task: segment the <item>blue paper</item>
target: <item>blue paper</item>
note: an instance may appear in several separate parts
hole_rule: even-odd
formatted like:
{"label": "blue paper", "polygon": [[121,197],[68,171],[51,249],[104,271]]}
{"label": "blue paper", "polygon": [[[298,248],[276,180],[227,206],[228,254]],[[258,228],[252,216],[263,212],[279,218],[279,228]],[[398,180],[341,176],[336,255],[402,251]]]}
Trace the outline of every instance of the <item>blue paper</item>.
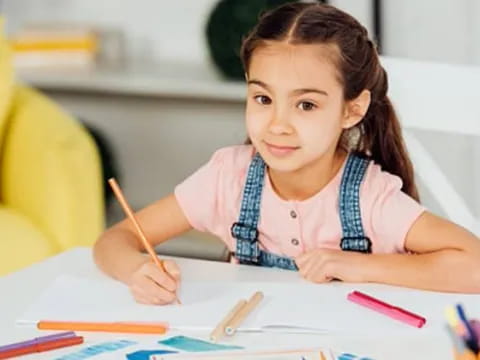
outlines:
{"label": "blue paper", "polygon": [[365,357],[361,357],[348,353],[344,353],[340,355],[339,355],[337,359],[340,360],[372,360],[372,359]]}
{"label": "blue paper", "polygon": [[55,360],[81,360],[90,358],[99,354],[107,352],[111,352],[130,346],[136,344],[136,342],[128,340],[122,340],[118,341],[114,341],[102,343],[84,348],[80,350],[54,359]]}
{"label": "blue paper", "polygon": [[141,350],[126,355],[127,360],[149,360],[151,355],[158,355],[171,354],[178,353],[177,351],[163,350]]}
{"label": "blue paper", "polygon": [[184,336],[176,336],[158,342],[161,344],[184,351],[189,352],[205,352],[209,351],[230,350],[234,350],[243,349],[243,347],[231,345],[225,345],[213,343],[197,339]]}

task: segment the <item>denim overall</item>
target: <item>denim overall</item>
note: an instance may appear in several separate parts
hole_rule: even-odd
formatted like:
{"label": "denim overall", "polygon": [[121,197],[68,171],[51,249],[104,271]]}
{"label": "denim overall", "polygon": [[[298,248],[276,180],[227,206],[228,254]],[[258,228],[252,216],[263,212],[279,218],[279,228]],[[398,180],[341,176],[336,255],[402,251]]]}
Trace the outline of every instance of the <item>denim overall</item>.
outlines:
{"label": "denim overall", "polygon": [[[263,188],[265,171],[265,163],[257,152],[250,164],[244,189],[239,219],[231,228],[231,234],[237,240],[235,256],[241,264],[246,264],[270,267],[276,267],[289,270],[298,270],[294,260],[288,257],[284,257],[261,250],[259,246],[257,225],[259,221],[261,197]],[[369,159],[357,153],[349,153],[341,181],[339,199],[339,211],[343,236],[340,243],[340,248],[345,251],[353,251],[365,253],[371,253],[371,241],[364,233],[361,218],[359,196],[360,186],[369,163]]]}

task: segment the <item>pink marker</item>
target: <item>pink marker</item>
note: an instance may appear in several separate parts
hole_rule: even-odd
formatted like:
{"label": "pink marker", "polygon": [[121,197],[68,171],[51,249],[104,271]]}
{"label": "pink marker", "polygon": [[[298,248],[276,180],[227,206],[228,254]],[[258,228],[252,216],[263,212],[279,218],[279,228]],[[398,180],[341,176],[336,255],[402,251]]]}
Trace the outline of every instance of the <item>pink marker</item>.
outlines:
{"label": "pink marker", "polygon": [[390,317],[397,320],[418,328],[420,328],[426,323],[426,319],[421,316],[395,306],[389,304],[365,294],[358,291],[353,291],[347,295],[347,299],[360,305],[366,307]]}

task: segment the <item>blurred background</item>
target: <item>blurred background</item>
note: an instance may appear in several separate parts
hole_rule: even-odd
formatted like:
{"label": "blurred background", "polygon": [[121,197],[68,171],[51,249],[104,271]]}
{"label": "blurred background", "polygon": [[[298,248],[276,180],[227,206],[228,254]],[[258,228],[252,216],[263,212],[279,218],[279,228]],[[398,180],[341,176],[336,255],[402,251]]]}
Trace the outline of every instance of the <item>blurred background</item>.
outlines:
{"label": "blurred background", "polygon": [[[287,1],[247,0],[178,0],[172,1],[138,0],[2,0],[0,8],[4,21],[5,37],[12,50],[11,62],[15,70],[15,81],[35,88],[82,126],[94,141],[99,154],[106,212],[104,220],[108,226],[124,217],[106,186],[105,179],[116,176],[133,208],[138,209],[173,191],[175,186],[207,160],[213,151],[223,146],[242,143],[245,137],[243,114],[245,92],[239,60],[236,56],[241,37],[251,28],[262,10]],[[480,2],[476,0],[330,0],[329,3],[349,12],[363,23],[376,41],[383,56],[474,68],[480,65]],[[478,217],[480,210],[479,168],[480,150],[477,137],[472,134],[452,134],[441,131],[412,130],[464,200],[469,210]],[[209,236],[193,232],[160,247],[158,252],[222,260],[226,253],[222,244]],[[444,215],[444,211],[424,184],[420,184],[423,200],[432,211]],[[445,92],[456,91],[438,79],[433,79],[437,87],[445,86]],[[44,117],[39,116],[35,126],[41,126]],[[85,170],[85,177],[92,176]]]}

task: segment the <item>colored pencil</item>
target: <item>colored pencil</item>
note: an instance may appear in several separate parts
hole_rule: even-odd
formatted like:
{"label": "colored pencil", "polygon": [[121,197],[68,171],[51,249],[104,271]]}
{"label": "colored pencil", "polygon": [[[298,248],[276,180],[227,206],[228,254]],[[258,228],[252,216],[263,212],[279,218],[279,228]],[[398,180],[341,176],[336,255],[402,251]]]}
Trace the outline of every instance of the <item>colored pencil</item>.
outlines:
{"label": "colored pencil", "polygon": [[225,329],[227,325],[239,310],[247,303],[246,301],[242,299],[238,302],[222,320],[212,332],[210,335],[210,340],[214,342],[217,342],[225,333]]}
{"label": "colored pencil", "polygon": [[[158,257],[155,252],[152,246],[147,239],[144,232],[136,218],[133,211],[127,201],[123,193],[118,184],[114,178],[110,178],[108,181],[116,197],[127,216],[129,218],[137,232],[145,249],[149,254],[152,259],[157,266],[168,275],[169,274],[162,262]],[[177,296],[176,300],[178,304],[182,304],[181,303]]]}
{"label": "colored pencil", "polygon": [[244,320],[255,308],[263,298],[263,292],[258,291],[254,293],[247,303],[242,307],[240,309],[231,319],[225,327],[225,333],[230,336],[234,335],[238,327]]}
{"label": "colored pencil", "polygon": [[0,346],[0,352],[4,352],[5,351],[23,347],[40,343],[54,340],[74,337],[76,336],[74,332],[72,331],[68,331],[70,332],[65,332],[39,337],[29,340],[2,346]]}
{"label": "colored pencil", "polygon": [[163,334],[167,331],[168,327],[166,324],[157,323],[140,323],[118,322],[73,322],[51,321],[41,321],[37,323],[37,328],[43,330],[63,330],[86,331],[97,332],[120,333],[152,334]]}
{"label": "colored pencil", "polygon": [[83,343],[84,338],[80,336],[75,336],[77,337],[62,338],[49,341],[37,344],[30,345],[23,347],[5,351],[0,353],[0,359],[6,359],[34,353],[48,351],[79,344]]}

